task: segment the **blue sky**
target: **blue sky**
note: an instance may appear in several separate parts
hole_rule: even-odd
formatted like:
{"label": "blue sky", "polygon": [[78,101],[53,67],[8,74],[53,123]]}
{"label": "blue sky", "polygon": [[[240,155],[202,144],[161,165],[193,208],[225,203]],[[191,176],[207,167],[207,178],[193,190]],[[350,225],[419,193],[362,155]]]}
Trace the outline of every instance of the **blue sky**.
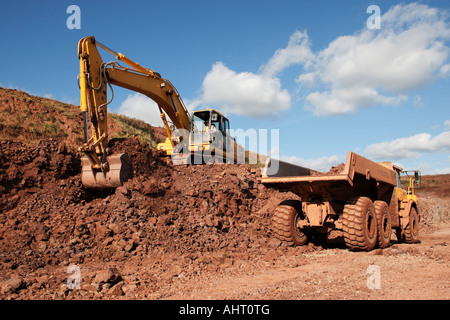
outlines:
{"label": "blue sky", "polygon": [[[376,161],[391,161],[407,169],[420,169],[424,174],[450,173],[450,38],[449,1],[441,1],[301,1],[221,0],[209,1],[12,1],[3,3],[0,13],[0,57],[3,63],[0,73],[0,86],[24,90],[34,95],[45,96],[78,105],[79,95],[76,79],[78,73],[77,44],[82,37],[94,35],[99,42],[160,73],[175,85],[190,109],[211,107],[223,111],[230,119],[233,128],[279,129],[280,144],[268,147],[282,159],[323,171],[344,161],[349,149]],[[115,87],[115,96],[109,110],[140,118],[154,125],[162,125],[155,105],[148,99],[127,90]],[[69,5],[78,5],[81,11],[80,29],[67,29],[66,22],[71,14],[66,12]],[[369,29],[366,22],[374,16],[366,10],[371,4],[380,7],[380,29]],[[114,57],[104,52],[103,59],[110,62]]]}

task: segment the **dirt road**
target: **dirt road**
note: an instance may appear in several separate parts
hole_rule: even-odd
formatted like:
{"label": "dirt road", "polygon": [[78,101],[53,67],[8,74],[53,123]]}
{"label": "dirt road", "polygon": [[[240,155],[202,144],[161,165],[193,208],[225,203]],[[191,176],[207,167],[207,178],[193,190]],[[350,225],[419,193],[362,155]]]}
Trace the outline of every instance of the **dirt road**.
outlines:
{"label": "dirt road", "polygon": [[[58,266],[46,266],[22,275],[22,286],[2,298],[49,299],[147,299],[193,300],[202,299],[228,300],[267,299],[271,300],[352,299],[393,299],[397,300],[424,299],[449,299],[450,295],[448,247],[450,232],[450,225],[446,224],[443,228],[422,236],[420,243],[412,245],[404,244],[394,244],[388,248],[367,252],[352,252],[339,246],[325,249],[311,245],[306,247],[296,248],[278,247],[249,254],[242,250],[229,254],[226,250],[202,255],[196,259],[191,256],[171,253],[161,254],[150,254],[144,258],[132,258],[120,263],[116,262],[92,261],[79,264],[81,280],[79,289],[67,290],[67,280],[74,273],[67,273],[69,265],[64,263]],[[3,281],[3,289],[12,287],[11,281]]]}
{"label": "dirt road", "polygon": [[[319,249],[319,248],[276,250],[267,254],[251,258],[251,261],[236,261],[236,267],[221,274],[209,273],[198,278],[194,287],[189,291],[167,297],[173,299],[327,299],[450,299],[450,277],[447,245],[450,239],[450,225],[446,225],[442,229],[422,237],[421,243],[413,245],[395,244],[386,249],[369,252],[352,252],[341,248]],[[187,281],[181,286],[190,285]]]}

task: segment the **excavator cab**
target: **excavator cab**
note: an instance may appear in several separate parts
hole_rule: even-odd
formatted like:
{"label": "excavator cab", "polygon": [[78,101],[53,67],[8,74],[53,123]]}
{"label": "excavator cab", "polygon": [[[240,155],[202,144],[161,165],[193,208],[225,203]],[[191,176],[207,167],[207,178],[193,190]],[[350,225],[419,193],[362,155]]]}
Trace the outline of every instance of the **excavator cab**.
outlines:
{"label": "excavator cab", "polygon": [[229,120],[222,114],[216,110],[212,109],[205,109],[192,112],[191,124],[186,142],[180,141],[173,148],[167,143],[157,145],[160,150],[165,150],[166,154],[170,155],[174,164],[194,164],[217,163],[245,163],[245,150],[243,146],[237,143],[235,139],[230,134],[230,127]]}
{"label": "excavator cab", "polygon": [[190,143],[189,148],[190,152],[198,155],[198,156],[202,155],[204,160],[209,155],[221,160],[226,160],[227,156],[227,149],[230,149],[234,142],[234,139],[229,136],[229,120],[219,112],[213,109],[204,110],[194,111],[192,118],[192,125],[190,135]]}

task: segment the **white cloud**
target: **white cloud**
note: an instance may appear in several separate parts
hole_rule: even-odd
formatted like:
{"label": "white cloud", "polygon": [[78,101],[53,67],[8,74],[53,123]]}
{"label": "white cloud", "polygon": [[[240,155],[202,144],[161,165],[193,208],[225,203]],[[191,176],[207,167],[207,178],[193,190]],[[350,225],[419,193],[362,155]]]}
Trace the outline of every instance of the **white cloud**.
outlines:
{"label": "white cloud", "polygon": [[445,121],[444,120],[444,125],[446,128],[450,129],[450,119]]}
{"label": "white cloud", "polygon": [[[202,94],[197,104],[211,104],[220,108],[225,112],[253,116],[270,116],[289,109],[291,105],[291,94],[285,89],[281,89],[281,83],[277,76],[284,70],[293,65],[302,65],[304,72],[295,79],[306,97],[305,108],[318,116],[340,115],[353,112],[360,108],[366,108],[376,106],[397,106],[408,100],[408,94],[440,77],[450,77],[450,64],[448,60],[450,52],[447,42],[450,38],[450,26],[448,22],[448,10],[440,10],[416,3],[393,5],[381,18],[381,29],[375,30],[364,28],[352,35],[339,36],[324,49],[316,52],[311,51],[311,43],[306,31],[296,31],[292,34],[286,47],[278,49],[268,61],[260,67],[258,73],[233,71],[220,62],[215,63],[204,79],[202,87]],[[420,96],[415,96],[413,101],[418,108],[423,105]]]}
{"label": "white cloud", "polygon": [[401,138],[390,141],[383,142],[370,145],[365,149],[365,153],[375,159],[380,159],[387,160],[396,159],[417,158],[423,153],[431,153],[436,152],[441,153],[450,152],[450,131],[446,131],[434,137],[430,134],[426,133],[421,133],[413,136]]}
{"label": "white cloud", "polygon": [[431,172],[430,174],[435,175],[446,174],[450,174],[450,167],[446,167],[448,168],[437,169]]}
{"label": "white cloud", "polygon": [[141,120],[153,126],[162,126],[163,124],[160,115],[158,105],[152,100],[144,95],[138,93],[128,95],[126,99],[122,103],[119,108],[118,113],[123,115]]}
{"label": "white cloud", "polygon": [[309,38],[306,32],[302,32],[298,30],[291,35],[289,42],[286,48],[278,49],[272,57],[267,64],[263,65],[260,69],[261,73],[267,76],[272,77],[276,75],[283,70],[288,67],[294,64],[306,64],[314,58],[314,53],[311,51]]}
{"label": "white cloud", "polygon": [[450,64],[445,64],[447,65],[442,66],[440,70],[440,76],[444,78],[448,77],[449,75],[450,77]]}
{"label": "white cloud", "polygon": [[408,98],[402,94],[397,97],[388,97],[379,95],[375,88],[360,86],[355,86],[336,89],[331,90],[331,92],[315,92],[308,94],[307,99],[311,104],[306,106],[306,109],[314,112],[314,114],[319,116],[324,115],[337,115],[346,114],[352,112],[357,108],[368,107],[375,104],[384,105],[393,105],[397,106]]}
{"label": "white cloud", "polygon": [[[427,174],[450,174],[450,167],[448,167],[446,168],[436,169],[432,171],[427,171]],[[422,171],[422,175],[423,173],[425,171]]]}
{"label": "white cloud", "polygon": [[193,111],[194,110],[199,106],[200,106],[202,102],[197,98],[195,99],[183,99],[183,101],[187,110],[191,115]]}
{"label": "white cloud", "polygon": [[415,96],[414,97],[414,106],[417,108],[422,108],[424,107],[424,103],[422,101],[421,96],[417,95]]}
{"label": "white cloud", "polygon": [[246,72],[236,72],[228,68],[221,62],[215,63],[204,79],[202,87],[202,94],[201,98],[196,100],[196,105],[205,104],[210,104],[229,114],[232,113],[241,115],[258,116],[272,116],[289,109],[291,105],[291,97],[289,93],[286,89],[281,89],[281,81],[276,77],[281,71],[294,64],[306,64],[315,56],[310,49],[309,39],[306,32],[296,31],[292,35],[286,48],[278,49],[265,65],[260,66],[258,73]]}
{"label": "white cloud", "polygon": [[403,165],[399,165],[399,167],[404,169],[407,170],[420,170],[422,174],[429,173],[431,168],[432,168],[432,165],[427,162],[422,162],[415,166],[414,168],[402,166]]}
{"label": "white cloud", "polygon": [[332,167],[337,165],[342,162],[340,156],[335,155],[328,157],[322,157],[315,159],[305,159],[294,156],[280,156],[280,160],[291,163],[295,164],[321,172],[328,172]]}
{"label": "white cloud", "polygon": [[282,90],[280,80],[265,75],[248,72],[244,72],[238,73],[228,68],[221,62],[216,62],[203,80],[203,94],[200,100],[202,104],[210,104],[228,114],[232,113],[240,115],[261,116],[273,115],[280,111],[289,109],[291,102],[291,97],[287,90]]}
{"label": "white cloud", "polygon": [[[308,109],[312,111],[317,115],[332,115],[352,112],[359,108],[380,105],[397,105],[405,101],[407,93],[428,83],[439,75],[444,76],[450,74],[449,65],[445,64],[449,56],[450,50],[445,44],[446,40],[450,39],[450,27],[445,21],[445,16],[436,9],[424,5],[414,4],[394,6],[381,17],[382,26],[380,30],[374,30],[364,29],[355,35],[343,36],[339,37],[330,43],[327,48],[317,53],[313,64],[309,66],[310,71],[297,77],[297,82],[302,85],[308,84],[321,85],[324,89],[309,93],[306,98]],[[306,38],[303,43],[309,43]]]}

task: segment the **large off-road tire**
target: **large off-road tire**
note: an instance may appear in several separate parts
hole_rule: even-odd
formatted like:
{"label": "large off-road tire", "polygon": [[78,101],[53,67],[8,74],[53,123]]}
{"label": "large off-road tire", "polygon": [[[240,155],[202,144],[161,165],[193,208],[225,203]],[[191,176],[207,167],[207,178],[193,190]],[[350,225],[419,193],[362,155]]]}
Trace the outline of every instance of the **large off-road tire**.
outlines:
{"label": "large off-road tire", "polygon": [[407,243],[414,243],[418,242],[419,228],[419,216],[415,207],[411,207],[409,217],[409,223],[405,229],[404,232],[404,236],[402,240]]}
{"label": "large off-road tire", "polygon": [[375,209],[373,203],[370,198],[364,197],[359,197],[359,198],[351,201],[344,206],[342,225],[343,225],[343,233],[345,242],[348,248],[352,250],[359,250],[368,251],[373,249],[376,245],[378,241],[378,235],[377,218]]}
{"label": "large off-road tire", "polygon": [[289,204],[280,204],[276,209],[274,213],[272,224],[272,229],[274,234],[276,238],[289,244],[289,245],[296,246],[303,245],[308,241],[307,237],[297,226],[297,222],[301,217],[296,206]]}
{"label": "large off-road tire", "polygon": [[389,211],[389,207],[386,202],[382,201],[375,201],[374,206],[377,218],[378,230],[378,246],[381,248],[385,248],[389,245],[391,237],[392,231],[391,216]]}

